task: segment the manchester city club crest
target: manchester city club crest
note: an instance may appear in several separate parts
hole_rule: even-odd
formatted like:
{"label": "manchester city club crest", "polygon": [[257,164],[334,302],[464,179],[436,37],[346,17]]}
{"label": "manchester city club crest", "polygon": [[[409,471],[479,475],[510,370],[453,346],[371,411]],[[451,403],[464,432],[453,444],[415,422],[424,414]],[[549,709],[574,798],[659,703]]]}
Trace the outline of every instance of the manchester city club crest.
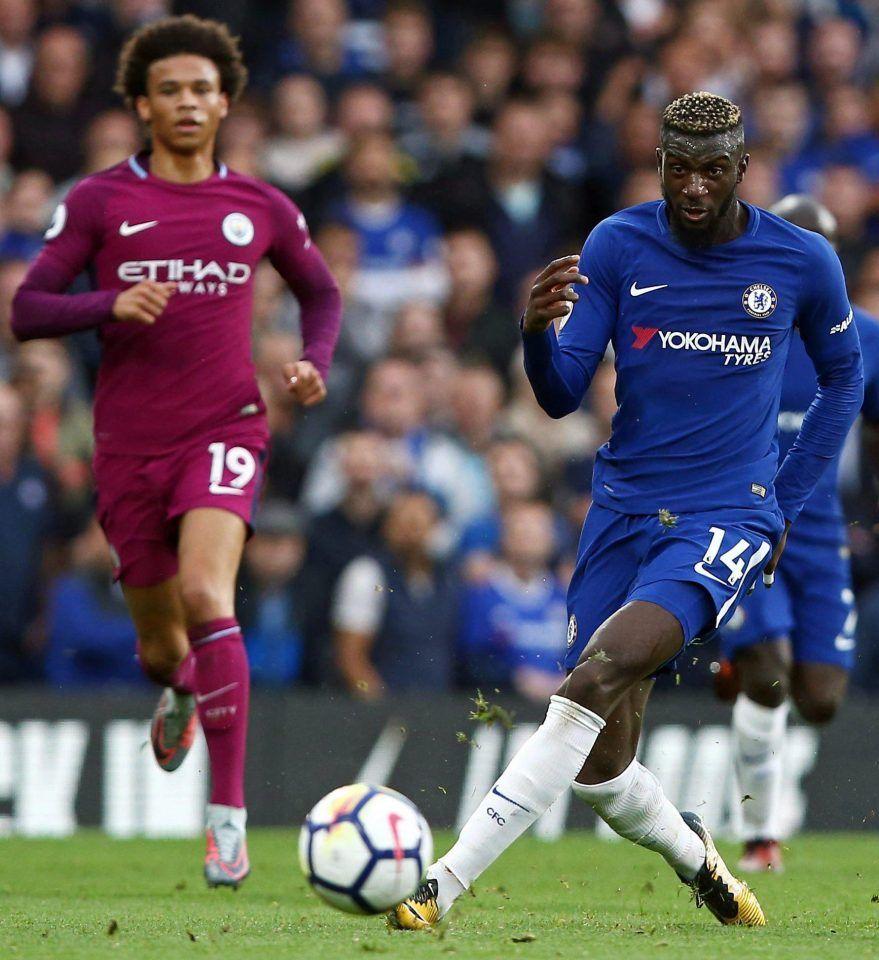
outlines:
{"label": "manchester city club crest", "polygon": [[231,243],[238,246],[245,246],[251,243],[254,237],[254,227],[252,222],[244,213],[234,212],[227,215],[222,222],[222,231],[225,238]]}
{"label": "manchester city club crest", "polygon": [[574,644],[577,637],[578,629],[576,617],[574,614],[571,614],[568,624],[567,637],[567,647],[571,648]]}
{"label": "manchester city club crest", "polygon": [[766,283],[753,283],[745,290],[742,297],[742,304],[746,312],[753,317],[762,319],[771,315],[777,307],[777,296],[774,290]]}

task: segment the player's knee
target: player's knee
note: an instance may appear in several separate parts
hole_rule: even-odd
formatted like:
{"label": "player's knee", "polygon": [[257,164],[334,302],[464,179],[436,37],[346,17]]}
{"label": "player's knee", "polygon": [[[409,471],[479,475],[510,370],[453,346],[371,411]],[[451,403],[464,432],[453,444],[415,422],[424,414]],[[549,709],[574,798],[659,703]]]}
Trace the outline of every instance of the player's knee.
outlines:
{"label": "player's knee", "polygon": [[159,632],[154,634],[144,634],[138,638],[138,659],[142,670],[149,679],[160,684],[167,684],[183,658],[183,654],[172,636]]}
{"label": "player's knee", "polygon": [[587,659],[578,665],[564,683],[560,693],[577,703],[590,709],[602,716],[607,716],[622,695],[634,682],[627,672],[608,661],[594,661]]}
{"label": "player's knee", "polygon": [[772,708],[780,706],[787,700],[790,694],[790,682],[787,672],[781,671],[775,672],[773,671],[750,676],[742,676],[742,692],[751,700],[759,705]]}
{"label": "player's knee", "polygon": [[742,692],[754,702],[762,706],[774,708],[784,703],[791,694],[791,685],[790,681],[792,664],[789,648],[784,642],[763,643],[739,652],[736,661]]}
{"label": "player's knee", "polygon": [[229,615],[227,608],[226,591],[220,589],[218,585],[198,575],[181,576],[180,583],[180,594],[188,622],[196,624],[206,622],[221,617]]}
{"label": "player's knee", "polygon": [[795,690],[794,697],[798,711],[804,720],[811,724],[822,725],[832,721],[839,707],[841,698],[827,692],[820,692]]}

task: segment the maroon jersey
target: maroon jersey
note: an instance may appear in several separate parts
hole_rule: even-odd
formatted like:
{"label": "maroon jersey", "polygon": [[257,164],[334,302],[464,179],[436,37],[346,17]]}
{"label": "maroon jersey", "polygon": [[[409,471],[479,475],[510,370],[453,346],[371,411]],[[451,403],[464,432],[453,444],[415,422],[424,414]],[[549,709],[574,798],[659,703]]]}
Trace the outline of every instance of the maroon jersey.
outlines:
{"label": "maroon jersey", "polygon": [[[61,335],[98,325],[104,349],[95,398],[95,437],[100,450],[111,453],[158,453],[218,426],[249,418],[256,428],[265,417],[252,363],[251,318],[254,273],[260,260],[266,256],[288,284],[300,303],[304,354],[326,377],[339,327],[342,306],[338,290],[321,255],[311,242],[303,215],[287,197],[266,183],[234,173],[221,164],[213,176],[195,184],[177,184],[150,175],[146,154],[80,181],[57,209],[43,249],[14,298],[12,328],[20,339]],[[154,325],[114,321],[111,308],[119,292],[143,280],[175,281],[178,287]],[[89,269],[95,292],[71,295],[64,293],[82,270]]]}

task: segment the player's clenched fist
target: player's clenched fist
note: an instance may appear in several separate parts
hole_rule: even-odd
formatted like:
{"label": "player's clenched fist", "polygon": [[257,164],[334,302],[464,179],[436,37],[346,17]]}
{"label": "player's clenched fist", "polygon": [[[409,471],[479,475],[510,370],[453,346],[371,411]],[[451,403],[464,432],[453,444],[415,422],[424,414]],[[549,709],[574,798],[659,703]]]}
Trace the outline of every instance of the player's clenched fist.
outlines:
{"label": "player's clenched fist", "polygon": [[139,322],[150,326],[162,314],[177,286],[176,282],[159,282],[147,280],[138,283],[119,294],[116,298],[113,308],[113,317],[118,321]]}
{"label": "player's clenched fist", "polygon": [[323,401],[327,394],[326,387],[319,371],[309,361],[302,360],[284,365],[284,373],[287,380],[288,390],[296,401],[306,407],[312,406]]}
{"label": "player's clenched fist", "polygon": [[579,256],[570,255],[553,261],[537,276],[531,290],[523,317],[523,330],[527,333],[536,333],[545,331],[553,320],[567,317],[580,295],[570,286],[574,284],[587,285],[589,279],[578,272]]}

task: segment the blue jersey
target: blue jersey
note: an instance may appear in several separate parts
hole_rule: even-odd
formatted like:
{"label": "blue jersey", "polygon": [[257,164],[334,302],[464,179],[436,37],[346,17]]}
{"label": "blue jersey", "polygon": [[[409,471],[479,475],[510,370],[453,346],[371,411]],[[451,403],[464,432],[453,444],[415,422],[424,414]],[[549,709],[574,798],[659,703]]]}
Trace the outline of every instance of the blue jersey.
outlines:
{"label": "blue jersey", "polygon": [[[780,459],[786,456],[803,422],[804,417],[816,393],[818,385],[814,366],[800,337],[795,335],[792,342],[782,386],[781,404],[778,419],[778,442]],[[812,495],[803,508],[789,538],[832,545],[840,545],[846,542],[845,521],[837,490],[839,459],[837,455],[820,478]],[[861,344],[865,386],[862,413],[870,422],[879,422],[879,322],[855,306],[853,311]]]}
{"label": "blue jersey", "polygon": [[[593,499],[598,505],[626,514],[691,513],[730,508],[780,511],[793,522],[828,462],[836,455],[863,400],[860,349],[838,257],[824,238],[747,204],[748,223],[742,235],[729,242],[694,251],[679,244],[670,230],[663,200],[623,210],[597,225],[584,245],[579,270],[590,279],[557,339],[553,330],[524,336],[526,369],[539,402],[552,417],[576,410],[609,343],[615,351],[617,409],[610,439],[598,452],[593,477]],[[823,383],[804,421],[802,432],[779,470],[776,437],[782,378],[796,326]]]}
{"label": "blue jersey", "polygon": [[335,219],[358,232],[361,241],[360,266],[365,269],[382,270],[401,269],[418,265],[438,257],[441,231],[438,223],[430,212],[416,205],[407,202],[389,205],[381,210],[374,210],[345,200],[330,206],[330,219]]}
{"label": "blue jersey", "polygon": [[567,614],[564,588],[551,574],[524,584],[503,566],[485,582],[469,585],[464,598],[461,637],[461,655],[474,681],[508,682],[511,671],[526,666],[557,674],[565,652],[564,639]]}

